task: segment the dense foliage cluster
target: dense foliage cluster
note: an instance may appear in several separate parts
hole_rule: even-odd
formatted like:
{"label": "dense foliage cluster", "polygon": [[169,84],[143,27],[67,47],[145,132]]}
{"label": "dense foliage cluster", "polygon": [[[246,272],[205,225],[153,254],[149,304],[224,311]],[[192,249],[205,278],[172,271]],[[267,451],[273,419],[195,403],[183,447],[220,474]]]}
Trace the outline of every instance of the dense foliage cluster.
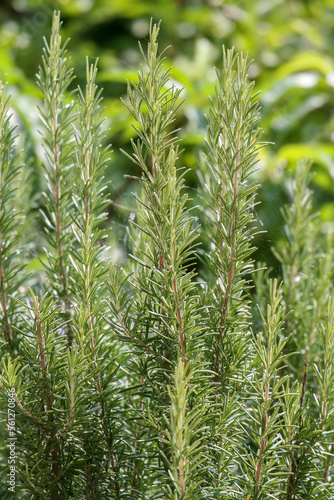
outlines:
{"label": "dense foliage cluster", "polygon": [[123,266],[111,262],[107,239],[106,212],[110,204],[104,174],[113,153],[105,145],[106,131],[102,117],[101,94],[96,85],[97,63],[87,63],[85,88],[78,88],[76,101],[71,90],[73,71],[60,35],[59,13],[54,14],[50,42],[45,42],[43,61],[37,79],[44,98],[39,111],[45,185],[42,210],[44,249],[41,258],[44,268],[31,289],[22,242],[26,224],[17,208],[17,189],[22,179],[5,84],[0,87],[0,212],[1,438],[1,498],[13,498],[9,485],[8,404],[15,401],[15,498],[56,499],[147,499],[182,500],[219,499],[276,500],[331,499],[334,494],[334,369],[333,238],[312,212],[312,194],[309,188],[310,161],[298,162],[290,202],[283,211],[285,237],[273,248],[280,267],[279,273],[254,265],[255,238],[262,228],[256,217],[257,193],[256,170],[259,149],[263,146],[257,95],[248,79],[250,59],[225,48],[207,120],[206,148],[202,155],[199,206],[192,204],[185,185],[187,173],[180,163],[179,132],[175,127],[177,109],[182,105],[182,89],[175,85],[158,46],[159,25],[151,23],[147,51],[140,45],[142,63],[136,79],[129,83],[125,104],[133,124],[132,152],[124,151],[125,158],[134,165],[140,191],[134,194],[137,210],[131,215],[127,232],[128,256]]}
{"label": "dense foliage cluster", "polygon": [[333,146],[334,24],[333,0],[82,0],[2,0],[0,7],[0,75],[6,75],[15,121],[19,125],[22,168],[25,180],[19,203],[30,222],[29,269],[38,272],[42,269],[40,262],[44,255],[43,244],[40,234],[43,225],[35,215],[43,206],[41,193],[44,189],[43,151],[40,145],[37,106],[43,96],[35,84],[44,34],[48,39],[53,9],[62,9],[63,37],[71,39],[71,56],[75,67],[76,79],[70,84],[69,91],[86,84],[85,56],[99,57],[98,85],[103,86],[103,103],[106,109],[107,125],[106,138],[113,146],[113,153],[105,171],[109,194],[113,202],[108,208],[108,219],[113,228],[108,235],[108,243],[112,248],[114,259],[123,262],[127,256],[127,219],[136,208],[132,193],[140,191],[136,177],[140,176],[140,169],[130,165],[120,148],[131,154],[131,139],[135,138],[130,114],[125,112],[119,98],[127,93],[127,79],[135,81],[141,56],[137,48],[137,39],[148,39],[150,17],[163,20],[159,34],[161,47],[171,46],[165,54],[165,67],[171,67],[170,75],[175,85],[185,88],[182,95],[186,100],[176,113],[175,127],[181,129],[179,135],[185,147],[179,151],[180,164],[186,167],[185,178],[189,197],[194,199],[193,206],[199,203],[194,192],[198,187],[199,156],[204,147],[208,95],[213,95],[216,82],[214,67],[221,67],[221,46],[234,47],[237,52],[249,53],[254,60],[248,71],[250,79],[255,81],[254,92],[260,91],[261,117],[265,140],[274,142],[259,152],[260,163],[258,199],[262,202],[256,209],[266,231],[256,235],[255,260],[274,266],[280,266],[272,251],[273,244],[282,237],[283,223],[279,207],[290,199],[285,181],[294,170],[298,157],[312,157],[312,184],[314,206],[320,213],[321,221],[331,221],[334,213]]}

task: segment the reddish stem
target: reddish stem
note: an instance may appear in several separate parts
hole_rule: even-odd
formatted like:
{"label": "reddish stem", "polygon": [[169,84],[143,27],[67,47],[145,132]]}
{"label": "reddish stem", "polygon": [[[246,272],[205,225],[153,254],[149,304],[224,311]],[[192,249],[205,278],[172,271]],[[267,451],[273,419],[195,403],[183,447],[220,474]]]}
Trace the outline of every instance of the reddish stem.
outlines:
{"label": "reddish stem", "polygon": [[[53,406],[53,400],[49,382],[48,383],[47,364],[44,349],[44,342],[42,329],[42,325],[40,313],[39,302],[38,296],[36,296],[36,327],[38,344],[38,348],[40,360],[41,367],[42,377],[44,381],[47,412],[47,415],[50,422],[54,421],[53,420],[52,410]],[[57,477],[59,470],[58,462],[58,458],[59,445],[55,446],[57,443],[55,436],[55,431],[51,426],[50,433],[50,445],[52,449],[51,456],[52,454],[52,472],[55,477]],[[56,500],[58,496],[58,490],[57,481],[55,481],[55,489],[52,496],[52,500]]]}
{"label": "reddish stem", "polygon": [[[234,273],[234,261],[236,248],[235,233],[236,204],[235,201],[237,193],[238,179],[238,170],[236,170],[234,176],[234,185],[233,196],[234,206],[232,212],[232,220],[230,232],[230,236],[232,237],[232,242],[229,262],[228,279],[224,297],[222,314],[220,323],[221,331],[219,338],[219,342],[221,342],[225,334],[226,330],[226,319],[228,310],[228,306],[232,285]],[[216,367],[217,375],[219,370],[220,355],[220,351],[217,343]]]}
{"label": "reddish stem", "polygon": [[332,461],[332,457],[334,450],[334,446],[332,443],[330,451],[330,456],[328,460],[327,466],[325,470],[323,478],[323,481],[325,484],[328,480],[330,470]]}
{"label": "reddish stem", "polygon": [[[296,446],[296,450],[292,458],[291,465],[291,474],[289,478],[289,482],[288,484],[286,500],[292,500],[293,496],[296,479],[296,474],[300,460],[301,460],[301,456],[299,452],[300,445],[300,441],[297,439]],[[305,395],[306,391],[307,379],[308,369],[307,371],[308,365],[306,361],[304,363],[304,374],[302,391],[300,401],[300,411],[301,411],[299,419],[299,431],[302,426],[302,410],[304,406]]]}
{"label": "reddish stem", "polygon": [[183,324],[181,312],[179,305],[179,300],[177,286],[176,280],[177,279],[173,278],[173,287],[175,295],[176,303],[176,307],[177,319],[179,326],[179,338],[181,350],[182,361],[184,365],[184,367],[186,366],[186,362],[185,347],[184,341]]}
{"label": "reddish stem", "polygon": [[[267,422],[268,416],[267,411],[266,411],[263,417],[263,428],[259,454],[258,464],[257,464],[255,481],[256,485],[256,492],[258,492],[261,475],[262,467],[262,456],[264,452],[266,444],[266,440],[265,435],[267,427]],[[266,408],[268,403],[269,397],[269,384],[266,384],[265,388],[264,401],[264,408]]]}
{"label": "reddish stem", "polygon": [[[64,261],[64,254],[62,240],[61,208],[61,172],[59,156],[60,158],[60,150],[58,140],[59,127],[57,113],[58,112],[56,103],[56,99],[54,96],[52,105],[53,111],[53,130],[52,130],[54,146],[54,166],[56,183],[54,187],[55,191],[56,226],[56,233],[58,245],[59,269],[62,282],[62,289],[64,300],[65,312],[68,308],[68,295],[67,278]],[[67,335],[69,348],[72,344],[72,337],[70,333],[70,328],[67,324]]]}
{"label": "reddish stem", "polygon": [[13,342],[11,329],[8,318],[7,304],[6,295],[5,285],[4,272],[2,260],[2,241],[0,238],[0,272],[1,294],[1,300],[3,313],[4,329],[5,336],[7,341],[11,348]]}

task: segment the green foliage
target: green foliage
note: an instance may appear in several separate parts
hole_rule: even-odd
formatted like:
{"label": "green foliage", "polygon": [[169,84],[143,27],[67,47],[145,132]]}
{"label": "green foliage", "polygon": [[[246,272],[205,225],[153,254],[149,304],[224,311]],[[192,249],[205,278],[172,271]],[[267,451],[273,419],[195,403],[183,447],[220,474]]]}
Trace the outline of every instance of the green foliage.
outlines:
{"label": "green foliage", "polygon": [[252,225],[254,204],[256,192],[256,182],[248,182],[258,160],[257,155],[261,133],[258,123],[259,119],[258,104],[255,100],[256,95],[252,95],[253,83],[247,82],[247,74],[250,64],[248,59],[224,50],[222,72],[217,72],[218,83],[214,100],[212,100],[208,121],[208,143],[209,153],[206,159],[208,167],[208,178],[205,183],[207,191],[205,198],[207,208],[204,213],[206,230],[211,250],[208,256],[207,266],[213,279],[210,292],[207,297],[208,306],[211,310],[210,319],[212,331],[218,336],[214,340],[215,347],[210,346],[208,351],[212,353],[212,369],[216,370],[218,379],[224,381],[228,372],[230,381],[234,378],[234,372],[239,373],[247,355],[248,304],[246,276],[252,268],[251,255],[253,251],[251,243],[255,231]]}
{"label": "green foliage", "polygon": [[[221,44],[251,55],[254,60],[249,69],[250,78],[255,81],[255,91],[261,90],[259,97],[264,139],[276,142],[260,152],[261,167],[258,199],[263,202],[255,209],[266,231],[256,236],[255,260],[274,266],[279,266],[271,250],[271,243],[281,238],[282,219],[279,208],[287,199],[286,178],[293,173],[298,157],[312,157],[312,188],[315,192],[314,204],[322,220],[331,221],[334,207],[332,170],[333,144],[333,65],[334,30],[332,0],[278,0],[265,2],[261,0],[178,0],[149,2],[145,0],[25,0],[14,2],[3,0],[0,19],[0,73],[7,75],[14,113],[22,134],[25,189],[21,191],[20,203],[31,226],[30,238],[34,259],[28,267],[36,274],[42,272],[43,268],[38,258],[44,259],[43,240],[40,236],[40,223],[36,223],[35,209],[44,208],[41,194],[44,189],[43,155],[40,146],[36,105],[41,96],[35,84],[35,78],[43,45],[42,35],[48,36],[53,9],[61,9],[64,21],[63,34],[71,39],[71,56],[76,68],[77,83],[83,88],[85,84],[85,57],[99,56],[98,83],[104,86],[104,102],[108,124],[107,138],[113,145],[114,151],[105,174],[109,184],[110,196],[114,201],[107,211],[114,230],[107,235],[114,262],[125,261],[127,256],[127,218],[136,209],[132,192],[138,193],[140,189],[135,179],[124,176],[135,173],[118,148],[131,152],[130,139],[135,137],[130,114],[125,113],[119,97],[126,95],[126,79],[136,80],[140,54],[137,50],[137,38],[148,39],[149,18],[163,19],[160,36],[161,46],[173,45],[166,53],[164,71],[171,67],[171,76],[178,87],[185,86],[186,101],[178,111],[176,118],[185,149],[179,152],[180,164],[187,166],[186,182],[195,206],[198,201],[192,190],[197,188],[200,151],[204,148],[205,120],[208,104],[207,95],[214,95],[215,77],[214,66],[221,67]],[[38,278],[29,282],[34,286]],[[77,85],[72,82],[71,91]],[[140,175],[140,168],[134,175]]]}
{"label": "green foliage", "polygon": [[1,329],[3,333],[2,340],[6,341],[13,351],[16,344],[12,329],[14,324],[17,319],[17,307],[15,301],[11,299],[10,294],[14,294],[22,282],[20,278],[20,272],[22,265],[22,260],[18,259],[20,237],[19,226],[21,222],[21,217],[17,210],[15,200],[15,196],[18,186],[19,169],[17,153],[13,154],[15,138],[15,128],[11,123],[12,116],[9,110],[9,99],[6,92],[6,88],[2,81],[0,81],[0,128],[1,132],[0,141],[0,278],[1,300]]}
{"label": "green foliage", "polygon": [[[49,44],[45,41],[43,64],[40,68],[37,77],[38,84],[43,93],[44,101],[44,109],[39,111],[44,130],[43,139],[43,146],[45,159],[42,164],[46,175],[46,191],[43,195],[45,207],[42,213],[46,222],[44,229],[47,242],[52,250],[46,252],[48,264],[46,268],[49,284],[58,298],[60,298],[65,312],[65,318],[68,318],[69,300],[69,285],[68,280],[69,268],[69,250],[71,242],[69,201],[70,203],[70,172],[71,158],[70,129],[73,118],[72,108],[74,103],[66,104],[66,92],[72,80],[73,69],[70,68],[68,60],[65,56],[65,46],[61,46],[61,37],[59,33],[60,25],[59,15],[55,15],[53,19],[52,35]],[[71,331],[67,331],[68,343],[72,342]]]}
{"label": "green foliage", "polygon": [[[1,86],[0,103],[0,174],[0,213],[1,355],[0,382],[2,498],[195,500],[200,499],[293,500],[311,498],[322,500],[333,498],[334,363],[333,242],[313,213],[309,180],[310,162],[299,161],[291,201],[283,210],[284,234],[273,250],[280,264],[281,276],[269,280],[269,271],[254,269],[253,255],[256,250],[256,169],[261,136],[258,98],[248,77],[251,60],[224,48],[221,67],[217,72],[216,89],[207,118],[207,149],[203,155],[199,205],[195,207],[186,187],[188,172],[180,166],[179,132],[176,127],[184,90],[177,87],[158,47],[159,24],[151,23],[147,51],[139,45],[143,61],[135,81],[128,82],[128,98],[123,100],[133,124],[132,152],[123,150],[140,190],[134,193],[136,207],[128,228],[128,257],[122,266],[111,262],[106,223],[110,204],[105,176],[110,161],[97,81],[97,63],[86,63],[86,85],[77,90],[78,101],[71,100],[72,71],[61,40],[59,12],[54,14],[50,43],[45,42],[43,65],[37,78],[45,100],[41,112],[46,184],[44,199],[45,283],[36,276],[34,289],[27,290],[31,278],[24,272],[15,196],[19,164],[8,100]],[[6,476],[11,455],[5,442],[14,431],[16,480],[14,497]],[[14,407],[15,429],[7,427],[10,407]]]}
{"label": "green foliage", "polygon": [[312,365],[319,355],[317,342],[315,342],[319,322],[324,321],[327,311],[328,297],[331,293],[333,272],[331,234],[323,235],[315,215],[312,210],[312,193],[308,187],[309,181],[310,161],[301,161],[297,164],[293,191],[293,204],[283,208],[284,229],[286,236],[285,240],[278,243],[274,252],[282,267],[282,273],[284,285],[283,290],[284,297],[287,307],[291,312],[286,321],[285,329],[287,333],[293,332],[288,344],[289,351],[297,352],[290,358],[289,367],[302,377],[304,361]]}
{"label": "green foliage", "polygon": [[254,498],[276,497],[281,488],[282,478],[287,475],[284,462],[280,457],[284,452],[283,440],[280,432],[283,426],[281,421],[282,415],[278,401],[286,395],[284,384],[288,377],[281,376],[280,372],[287,356],[282,353],[288,338],[279,338],[282,329],[284,318],[281,304],[282,292],[277,286],[277,281],[275,280],[270,286],[270,304],[268,304],[266,317],[262,316],[263,331],[256,336],[253,342],[256,355],[253,374],[251,382],[254,395],[254,406],[249,409],[249,421],[244,422],[245,431],[250,441],[252,452],[247,454],[245,465],[248,482],[248,490]]}

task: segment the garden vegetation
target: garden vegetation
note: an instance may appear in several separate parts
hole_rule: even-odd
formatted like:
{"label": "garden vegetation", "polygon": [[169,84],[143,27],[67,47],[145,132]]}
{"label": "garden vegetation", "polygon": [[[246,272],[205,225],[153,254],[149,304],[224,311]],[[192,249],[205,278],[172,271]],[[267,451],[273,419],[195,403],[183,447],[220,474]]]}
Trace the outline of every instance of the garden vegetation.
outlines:
{"label": "garden vegetation", "polygon": [[[178,108],[182,105],[182,90],[174,84],[158,47],[159,24],[151,23],[148,46],[140,46],[143,62],[135,82],[129,82],[124,106],[131,115],[136,136],[126,157],[140,172],[136,212],[130,218],[128,230],[128,258],[123,266],[111,262],[106,242],[108,234],[107,211],[110,201],[104,175],[112,151],[106,146],[101,93],[96,84],[97,62],[87,64],[85,88],[72,92],[73,70],[60,35],[60,15],[54,13],[51,37],[45,48],[37,82],[44,96],[40,108],[40,129],[44,155],[45,188],[43,195],[43,272],[34,288],[26,290],[27,276],[23,232],[28,230],[25,215],[17,210],[17,187],[22,180],[6,85],[0,86],[0,283],[1,367],[0,378],[2,423],[1,472],[1,498],[61,499],[268,500],[334,499],[334,369],[333,236],[324,230],[312,208],[312,193],[309,187],[311,166],[308,160],[300,160],[296,168],[291,202],[283,208],[285,236],[273,250],[281,266],[278,273],[253,263],[254,237],[261,229],[256,212],[258,150],[263,147],[259,105],[247,74],[251,62],[248,56],[223,49],[221,67],[217,69],[216,93],[210,100],[198,206],[189,203],[184,170],[178,160],[180,141],[175,125]],[[11,397],[15,402],[15,494],[10,491],[7,404]]]}

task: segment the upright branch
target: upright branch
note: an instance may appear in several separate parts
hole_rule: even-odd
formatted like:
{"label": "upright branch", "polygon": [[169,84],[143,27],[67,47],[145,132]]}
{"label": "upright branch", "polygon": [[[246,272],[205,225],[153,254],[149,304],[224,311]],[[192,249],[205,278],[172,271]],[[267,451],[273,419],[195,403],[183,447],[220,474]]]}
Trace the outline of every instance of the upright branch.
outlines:
{"label": "upright branch", "polygon": [[[116,475],[112,444],[111,430],[108,424],[108,406],[112,406],[112,401],[107,402],[110,396],[103,387],[104,373],[112,370],[111,363],[102,347],[108,330],[104,318],[103,306],[106,296],[106,289],[103,284],[106,276],[106,267],[103,261],[103,256],[106,247],[102,244],[108,233],[101,226],[107,217],[105,211],[110,203],[106,190],[107,186],[104,181],[103,174],[108,162],[109,147],[102,146],[105,139],[105,132],[101,107],[101,91],[96,86],[97,62],[91,66],[87,59],[86,78],[86,86],[83,92],[79,87],[78,123],[74,125],[75,135],[75,151],[74,162],[76,174],[76,179],[73,195],[74,210],[72,227],[75,237],[71,251],[71,260],[75,269],[72,287],[75,305],[73,320],[76,337],[78,344],[90,348],[85,354],[89,359],[88,366],[92,365],[98,400],[101,408],[99,416],[108,456],[108,464],[111,468],[114,476],[114,484],[116,499],[119,495],[119,485]],[[98,494],[89,472],[88,477],[91,498]],[[109,390],[115,380],[109,379]]]}
{"label": "upright branch", "polygon": [[305,497],[305,484],[309,494],[314,495],[321,491],[325,498],[332,498],[333,490],[332,484],[324,487],[330,472],[333,455],[332,440],[334,417],[333,399],[332,390],[334,377],[331,375],[333,362],[333,324],[334,310],[330,299],[328,309],[328,316],[327,325],[319,327],[319,336],[324,347],[323,355],[324,361],[313,367],[317,375],[319,386],[319,393],[307,395],[309,391],[308,372],[308,366],[304,362],[304,374],[302,382],[296,381],[292,388],[287,383],[282,411],[284,425],[282,425],[282,436],[284,437],[287,462],[289,473],[286,477],[282,476],[282,484],[281,489],[286,500]]}
{"label": "upright branch", "polygon": [[[130,342],[139,359],[134,358],[133,364],[134,390],[140,383],[142,392],[138,397],[145,402],[142,406],[135,407],[136,401],[132,402],[134,413],[142,424],[149,418],[160,438],[152,442],[152,433],[145,434],[152,447],[151,460],[164,470],[164,475],[155,486],[153,478],[147,478],[154,488],[161,488],[166,483],[177,496],[185,489],[186,480],[182,470],[193,470],[186,457],[179,462],[181,469],[176,485],[171,478],[171,459],[173,452],[170,439],[165,439],[166,427],[164,417],[171,407],[171,396],[174,392],[174,372],[180,361],[183,367],[178,376],[185,377],[186,370],[197,364],[203,349],[202,331],[197,286],[193,281],[194,273],[188,269],[194,257],[193,252],[197,237],[195,233],[194,220],[186,206],[187,196],[183,190],[184,179],[176,167],[178,154],[176,130],[173,126],[177,110],[181,103],[180,95],[182,90],[170,84],[170,71],[164,69],[164,57],[158,53],[157,41],[159,26],[151,24],[147,53],[140,47],[144,61],[138,74],[138,83],[128,84],[128,99],[125,104],[135,121],[134,128],[137,139],[132,141],[133,154],[124,153],[142,173],[140,180],[141,194],[137,197],[138,209],[131,230],[132,248],[130,269],[133,273],[129,282],[131,289],[132,311],[129,315],[129,308],[122,297],[111,297],[111,306],[114,318],[113,323],[116,330],[121,332],[121,338]],[[110,290],[117,290],[115,278],[118,273],[113,273]],[[142,484],[142,479],[135,473],[132,483]],[[196,385],[198,373],[192,378],[191,385]],[[154,401],[158,394],[162,404],[155,405]],[[138,429],[134,429],[134,439],[137,444]],[[194,439],[193,428],[189,435]]]}
{"label": "upright branch", "polygon": [[[69,192],[69,167],[71,163],[70,125],[73,119],[73,103],[67,103],[69,96],[68,90],[73,78],[73,71],[66,56],[66,42],[63,46],[59,31],[61,25],[59,12],[54,12],[51,37],[49,45],[44,38],[45,45],[42,65],[37,76],[37,82],[43,94],[44,100],[44,105],[40,112],[40,116],[43,127],[43,134],[44,160],[43,165],[46,175],[47,186],[43,196],[45,207],[43,214],[45,221],[45,237],[51,248],[51,253],[47,252],[48,264],[46,268],[50,283],[55,288],[60,302],[65,312],[65,318],[69,320],[68,262],[70,237],[69,226],[69,206],[70,201]],[[66,327],[69,346],[72,342],[72,336],[70,326]]]}
{"label": "upright branch", "polygon": [[48,355],[48,344],[45,338],[45,333],[48,329],[50,324],[49,321],[54,313],[47,314],[41,309],[38,296],[31,295],[33,299],[34,329],[34,333],[37,341],[39,365],[41,377],[40,387],[44,405],[46,421],[48,426],[46,438],[47,443],[46,445],[50,452],[51,456],[51,467],[53,490],[51,497],[54,500],[58,499],[58,481],[59,465],[61,461],[58,439],[56,436],[56,427],[54,423],[55,418],[54,411],[54,397],[52,388],[50,382],[50,371]]}
{"label": "upright branch", "polygon": [[[285,394],[284,384],[288,378],[284,376],[279,376],[285,357],[283,350],[287,340],[280,336],[284,322],[283,308],[281,304],[282,296],[282,287],[278,285],[275,279],[271,284],[270,293],[270,303],[268,304],[266,316],[262,316],[264,330],[254,340],[254,345],[257,355],[254,362],[254,380],[252,387],[257,396],[252,402],[250,418],[245,427],[251,443],[248,458],[246,462],[247,483],[247,490],[254,490],[252,498],[258,499],[277,495],[281,487],[280,481],[284,470],[284,465],[279,458],[279,454],[284,451],[283,438],[280,434],[281,426],[280,400]],[[251,457],[255,450],[255,458]],[[272,481],[268,481],[268,477],[272,477]]]}
{"label": "upright branch", "polygon": [[[139,83],[128,85],[128,100],[125,104],[136,121],[134,128],[139,140],[131,142],[135,153],[131,156],[127,155],[135,165],[141,169],[142,175],[140,182],[142,189],[142,198],[138,199],[139,207],[136,221],[134,225],[142,235],[133,237],[136,262],[147,262],[149,268],[154,269],[153,274],[159,288],[159,297],[154,298],[157,315],[156,319],[160,324],[158,328],[162,337],[170,337],[167,319],[169,312],[168,300],[174,302],[171,312],[174,324],[173,332],[178,332],[178,348],[184,364],[186,364],[186,344],[180,294],[180,279],[183,272],[183,263],[189,254],[189,247],[194,239],[190,226],[191,221],[184,209],[186,199],[185,195],[181,195],[181,185],[182,179],[178,179],[175,164],[178,152],[176,145],[178,139],[172,127],[176,112],[181,103],[180,98],[181,90],[169,85],[169,70],[165,71],[163,67],[164,59],[162,54],[158,55],[158,39],[159,25],[152,25],[147,53],[140,47],[145,64],[138,73]],[[166,361],[172,356],[173,347],[167,343],[162,354]],[[181,251],[177,248],[183,232],[186,239]],[[175,333],[172,334],[174,344]],[[147,245],[151,241],[152,245]]]}
{"label": "upright branch", "polygon": [[[290,466],[290,474],[287,481],[287,489],[286,500],[290,500],[294,497],[298,483],[302,483],[301,479],[300,463],[303,457],[304,451],[303,449],[301,436],[303,435],[303,418],[305,407],[305,398],[307,383],[307,376],[308,372],[307,369],[308,365],[305,362],[304,369],[304,375],[300,390],[300,399],[299,408],[297,407],[299,415],[298,426],[294,422],[292,423],[293,419],[289,418],[288,414],[294,406],[290,403],[284,414],[288,436],[290,433],[290,440],[287,441],[290,446],[289,452]],[[290,391],[286,391],[285,401],[289,396],[291,400]],[[294,427],[294,439],[291,439],[291,432]],[[310,456],[309,461],[311,462]]]}
{"label": "upright branch", "polygon": [[19,239],[18,230],[20,223],[20,218],[15,206],[15,197],[19,168],[17,164],[17,156],[14,152],[15,131],[15,127],[11,125],[11,116],[9,108],[9,98],[6,93],[6,85],[0,80],[0,298],[0,322],[2,335],[11,348],[13,347],[13,334],[12,323],[15,316],[16,304],[8,295],[15,294],[20,284],[20,279],[19,272],[22,266],[17,258],[18,244]]}
{"label": "upright branch", "polygon": [[76,180],[73,192],[74,212],[72,224],[76,241],[72,248],[72,259],[75,263],[77,273],[76,280],[73,284],[74,293],[82,306],[87,312],[87,325],[92,334],[92,349],[95,344],[93,331],[100,316],[94,309],[103,294],[103,288],[98,292],[96,288],[105,273],[102,257],[105,247],[101,244],[108,234],[100,227],[106,219],[105,211],[110,203],[106,190],[107,186],[104,181],[103,174],[108,162],[109,147],[102,146],[105,136],[100,106],[102,99],[96,85],[97,62],[90,66],[87,59],[87,68],[86,73],[87,79],[86,88],[84,94],[79,88],[78,122],[75,126],[75,153],[74,160],[76,176]]}
{"label": "upright branch", "polygon": [[[317,439],[325,451],[324,462],[325,465],[322,479],[325,484],[329,481],[330,473],[333,468],[332,462],[334,454],[333,436],[334,422],[334,393],[333,389],[334,385],[334,301],[331,297],[328,304],[328,314],[327,325],[319,328],[319,331],[323,347],[323,361],[316,371],[318,379],[320,392],[320,397],[317,401],[320,417],[319,426],[321,433]],[[314,439],[312,445],[316,444]]]}
{"label": "upright branch", "polygon": [[291,205],[283,207],[282,212],[285,224],[285,231],[288,237],[285,241],[280,243],[274,251],[280,261],[284,262],[283,269],[283,277],[285,281],[288,292],[288,299],[291,300],[295,287],[302,277],[300,274],[309,265],[314,253],[309,251],[315,242],[315,229],[312,223],[315,217],[312,211],[312,193],[308,186],[310,181],[310,171],[311,165],[310,161],[300,160],[297,165],[293,188]]}
{"label": "upright branch", "polygon": [[288,309],[292,310],[287,318],[285,329],[287,334],[293,332],[287,345],[288,351],[297,351],[290,359],[290,367],[298,376],[302,382],[304,371],[304,359],[308,363],[312,373],[313,369],[313,362],[319,354],[317,341],[316,343],[317,325],[324,320],[327,313],[327,302],[332,284],[333,262],[330,250],[327,254],[322,250],[326,245],[325,238],[322,234],[312,206],[312,192],[309,186],[311,178],[310,172],[311,164],[309,160],[300,160],[296,167],[295,178],[292,185],[291,202],[282,208],[282,213],[286,238],[276,244],[273,250],[282,267],[283,281],[283,293]]}
{"label": "upright branch", "polygon": [[[195,387],[191,387],[190,379],[194,376],[194,367],[189,370],[189,365],[185,366],[181,358],[175,367],[173,384],[168,387],[170,398],[170,413],[164,416],[167,428],[166,436],[166,440],[171,452],[171,465],[169,473],[172,480],[172,486],[168,486],[164,488],[164,498],[171,500],[175,499],[179,500],[196,498],[200,500],[206,498],[205,494],[202,490],[203,480],[203,476],[202,472],[206,465],[205,446],[203,442],[204,431],[203,426],[204,421],[203,414],[207,409],[200,404],[190,409],[189,402]],[[207,391],[208,387],[203,379],[203,385]]]}
{"label": "upright branch", "polygon": [[[213,367],[217,374],[217,380],[224,381],[228,372],[230,377],[243,363],[244,357],[237,354],[243,351],[241,347],[245,334],[231,336],[233,332],[247,331],[249,302],[247,298],[247,284],[246,275],[252,270],[252,252],[251,241],[254,233],[253,210],[257,184],[249,180],[258,160],[257,153],[260,146],[261,130],[258,125],[259,119],[259,106],[253,94],[254,83],[249,83],[247,73],[251,60],[241,54],[234,55],[233,50],[223,50],[223,69],[217,72],[218,82],[207,120],[207,137],[208,153],[205,164],[209,167],[204,198],[207,203],[206,232],[211,250],[208,255],[207,264],[211,273],[212,285],[209,299],[212,327],[215,337],[212,359]],[[229,340],[224,338],[229,334]]]}

